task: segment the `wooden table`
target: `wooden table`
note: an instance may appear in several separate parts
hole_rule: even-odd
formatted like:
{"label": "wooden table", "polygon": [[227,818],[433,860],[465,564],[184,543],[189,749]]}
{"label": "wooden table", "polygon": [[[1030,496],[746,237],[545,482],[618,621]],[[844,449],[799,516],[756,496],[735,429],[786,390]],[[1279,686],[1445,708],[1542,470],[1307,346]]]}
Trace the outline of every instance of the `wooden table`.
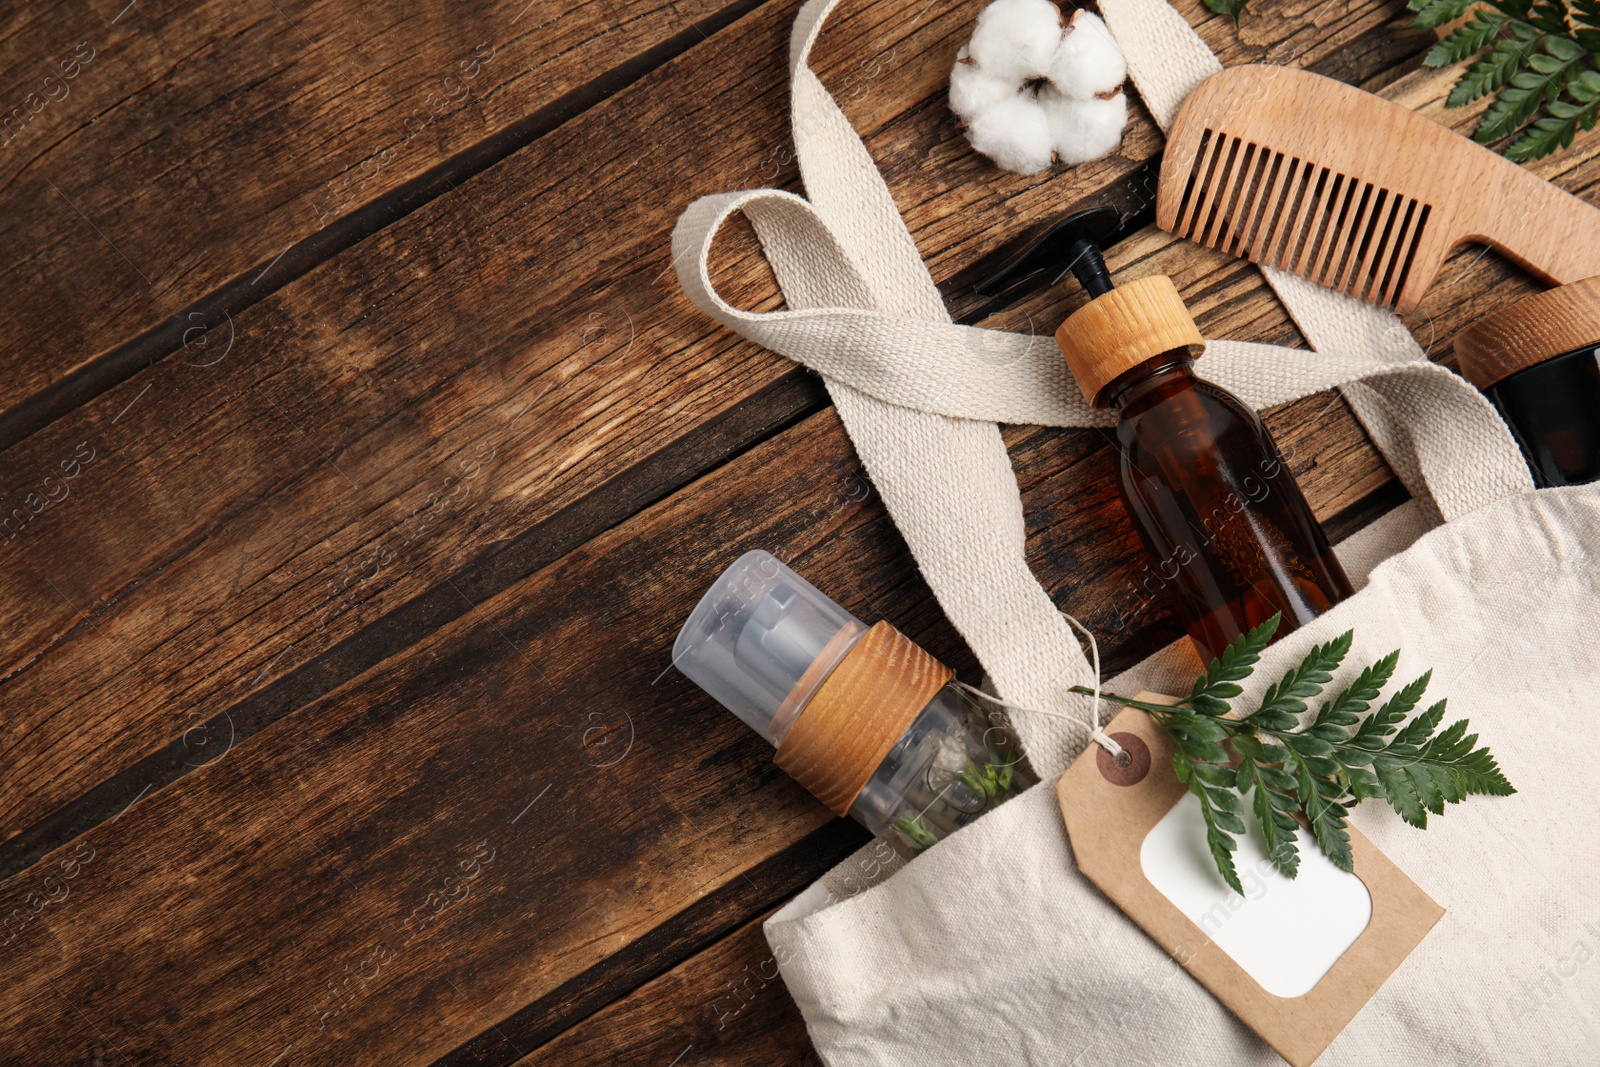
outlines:
{"label": "wooden table", "polygon": [[[619,0],[597,4],[97,0],[11,10],[0,38],[5,329],[0,338],[0,876],[0,1061],[37,1064],[770,1063],[816,1060],[760,936],[761,918],[864,841],[775,769],[765,744],[668,667],[671,638],[707,582],[743,549],[768,547],[865,620],[887,618],[972,679],[978,670],[921,582],[814,376],[717,328],[686,302],[669,268],[669,229],[692,196],[765,183],[800,189],[786,129],[785,43],[798,0]],[[816,64],[875,154],[949,303],[964,320],[1048,333],[1078,298],[1040,292],[1008,307],[984,304],[971,284],[996,251],[1061,211],[1103,202],[1146,211],[1161,138],[1138,105],[1119,155],[1028,179],[998,174],[970,152],[945,107],[942,80],[981,3],[847,0],[828,28]],[[1138,593],[1139,547],[1112,489],[1108,440],[1096,431],[1007,430],[1027,508],[1031,562],[1059,603],[1106,636],[1117,668],[1177,637],[1174,623]],[[1437,111],[1450,77],[1418,69],[1431,36],[1410,30],[1399,0],[1256,0],[1241,29],[1183,0],[1178,7],[1226,62],[1296,63]],[[1268,414],[1320,516],[1344,537],[1405,497],[1343,404],[1330,393]],[[1295,343],[1297,335],[1253,268],[1142,227],[1109,253],[1115,272],[1172,274],[1208,335]],[[1410,326],[1437,358],[1463,325],[1533,286],[1475,249],[1457,256]],[[747,231],[723,241],[718,279],[745,307],[774,307],[775,287]],[[1600,174],[1593,137],[1536,168],[1582,196]]]}

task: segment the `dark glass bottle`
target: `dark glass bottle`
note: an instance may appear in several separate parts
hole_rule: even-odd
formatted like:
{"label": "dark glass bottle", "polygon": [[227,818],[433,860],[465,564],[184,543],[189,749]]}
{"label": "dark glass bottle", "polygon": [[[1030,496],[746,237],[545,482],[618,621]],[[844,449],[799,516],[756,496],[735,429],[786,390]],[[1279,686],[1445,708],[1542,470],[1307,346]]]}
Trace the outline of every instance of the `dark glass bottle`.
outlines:
{"label": "dark glass bottle", "polygon": [[1280,635],[1312,619],[1352,593],[1351,585],[1277,447],[1256,413],[1230,393],[1197,377],[1187,350],[1160,353],[1114,378],[1100,393],[1099,402],[1118,411],[1119,489],[1152,562],[1146,584],[1171,605],[1204,659],[1209,660],[1248,629],[1281,612]]}
{"label": "dark glass bottle", "polygon": [[977,290],[983,295],[1001,295],[1038,277],[1062,278],[1069,270],[1092,299],[1060,325],[1055,336],[1084,398],[1094,407],[1112,407],[1119,413],[1119,490],[1150,557],[1144,584],[1150,594],[1168,603],[1207,661],[1247,630],[1281,612],[1280,635],[1290,632],[1351,594],[1351,585],[1282,457],[1257,415],[1236,397],[1194,375],[1193,360],[1206,346],[1171,279],[1157,274],[1114,287],[1099,247],[1121,227],[1121,217],[1111,208],[1095,208],[1065,216]]}
{"label": "dark glass bottle", "polygon": [[1600,281],[1599,277],[1581,280],[1528,296],[1486,316],[1459,334],[1454,346],[1461,373],[1486,394],[1507,422],[1539,486],[1554,487],[1583,484],[1600,479]]}
{"label": "dark glass bottle", "polygon": [[1484,390],[1506,420],[1540,486],[1550,487],[1584,484],[1600,479],[1600,346],[1587,346],[1549,359],[1512,375]]}

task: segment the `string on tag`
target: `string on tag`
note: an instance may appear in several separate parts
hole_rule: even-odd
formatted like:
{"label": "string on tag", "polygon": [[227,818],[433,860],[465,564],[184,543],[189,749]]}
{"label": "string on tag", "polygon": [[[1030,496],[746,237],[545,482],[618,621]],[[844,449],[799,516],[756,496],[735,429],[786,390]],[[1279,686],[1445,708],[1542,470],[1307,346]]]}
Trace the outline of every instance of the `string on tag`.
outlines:
{"label": "string on tag", "polygon": [[[1074,617],[1062,610],[1061,616],[1089,640],[1094,680],[1088,728],[1090,743],[1099,743],[1117,762],[1118,766],[1126,765],[1128,758],[1123,747],[1102,730],[1101,705],[1101,690],[1102,680],[1100,659],[1097,642],[1093,634]],[[1063,719],[1081,728],[1087,726],[1078,716],[1050,710],[1028,708],[1005,701],[956,679],[952,679],[951,684],[973,695],[1015,711],[1033,715],[1043,715]]]}

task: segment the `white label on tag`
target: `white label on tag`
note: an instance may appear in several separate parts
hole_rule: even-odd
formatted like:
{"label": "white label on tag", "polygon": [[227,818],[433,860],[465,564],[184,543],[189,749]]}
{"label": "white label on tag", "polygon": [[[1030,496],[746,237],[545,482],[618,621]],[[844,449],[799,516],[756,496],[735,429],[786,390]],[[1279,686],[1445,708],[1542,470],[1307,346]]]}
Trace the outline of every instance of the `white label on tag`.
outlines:
{"label": "white label on tag", "polygon": [[1298,833],[1300,864],[1296,879],[1285,879],[1267,858],[1254,826],[1250,834],[1239,836],[1234,859],[1245,896],[1233,892],[1222,880],[1206,845],[1204,821],[1197,797],[1188,793],[1147,833],[1140,850],[1140,863],[1147,879],[1267,992],[1281,998],[1296,998],[1308,993],[1369,924],[1372,912],[1371,896],[1359,877],[1339,870],[1319,851],[1308,830]]}

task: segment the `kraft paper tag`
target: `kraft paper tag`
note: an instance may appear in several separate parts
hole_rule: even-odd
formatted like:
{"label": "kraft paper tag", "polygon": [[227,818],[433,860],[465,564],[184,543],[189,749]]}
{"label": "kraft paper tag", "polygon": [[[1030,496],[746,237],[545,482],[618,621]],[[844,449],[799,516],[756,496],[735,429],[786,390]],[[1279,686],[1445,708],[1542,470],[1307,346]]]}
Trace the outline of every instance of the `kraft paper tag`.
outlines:
{"label": "kraft paper tag", "polygon": [[[1443,910],[1353,826],[1349,830],[1355,876],[1337,870],[1321,855],[1308,829],[1299,833],[1301,871],[1292,882],[1273,870],[1251,835],[1240,836],[1235,859],[1246,896],[1231,892],[1222,881],[1206,847],[1198,806],[1172,770],[1173,745],[1163,729],[1142,710],[1124,709],[1105,729],[1131,756],[1121,768],[1103,747],[1092,743],[1057,781],[1058,798],[1079,870],[1215,996],[1294,1067],[1311,1065],[1443,915]],[[1141,693],[1138,699],[1162,703],[1173,698]]]}

